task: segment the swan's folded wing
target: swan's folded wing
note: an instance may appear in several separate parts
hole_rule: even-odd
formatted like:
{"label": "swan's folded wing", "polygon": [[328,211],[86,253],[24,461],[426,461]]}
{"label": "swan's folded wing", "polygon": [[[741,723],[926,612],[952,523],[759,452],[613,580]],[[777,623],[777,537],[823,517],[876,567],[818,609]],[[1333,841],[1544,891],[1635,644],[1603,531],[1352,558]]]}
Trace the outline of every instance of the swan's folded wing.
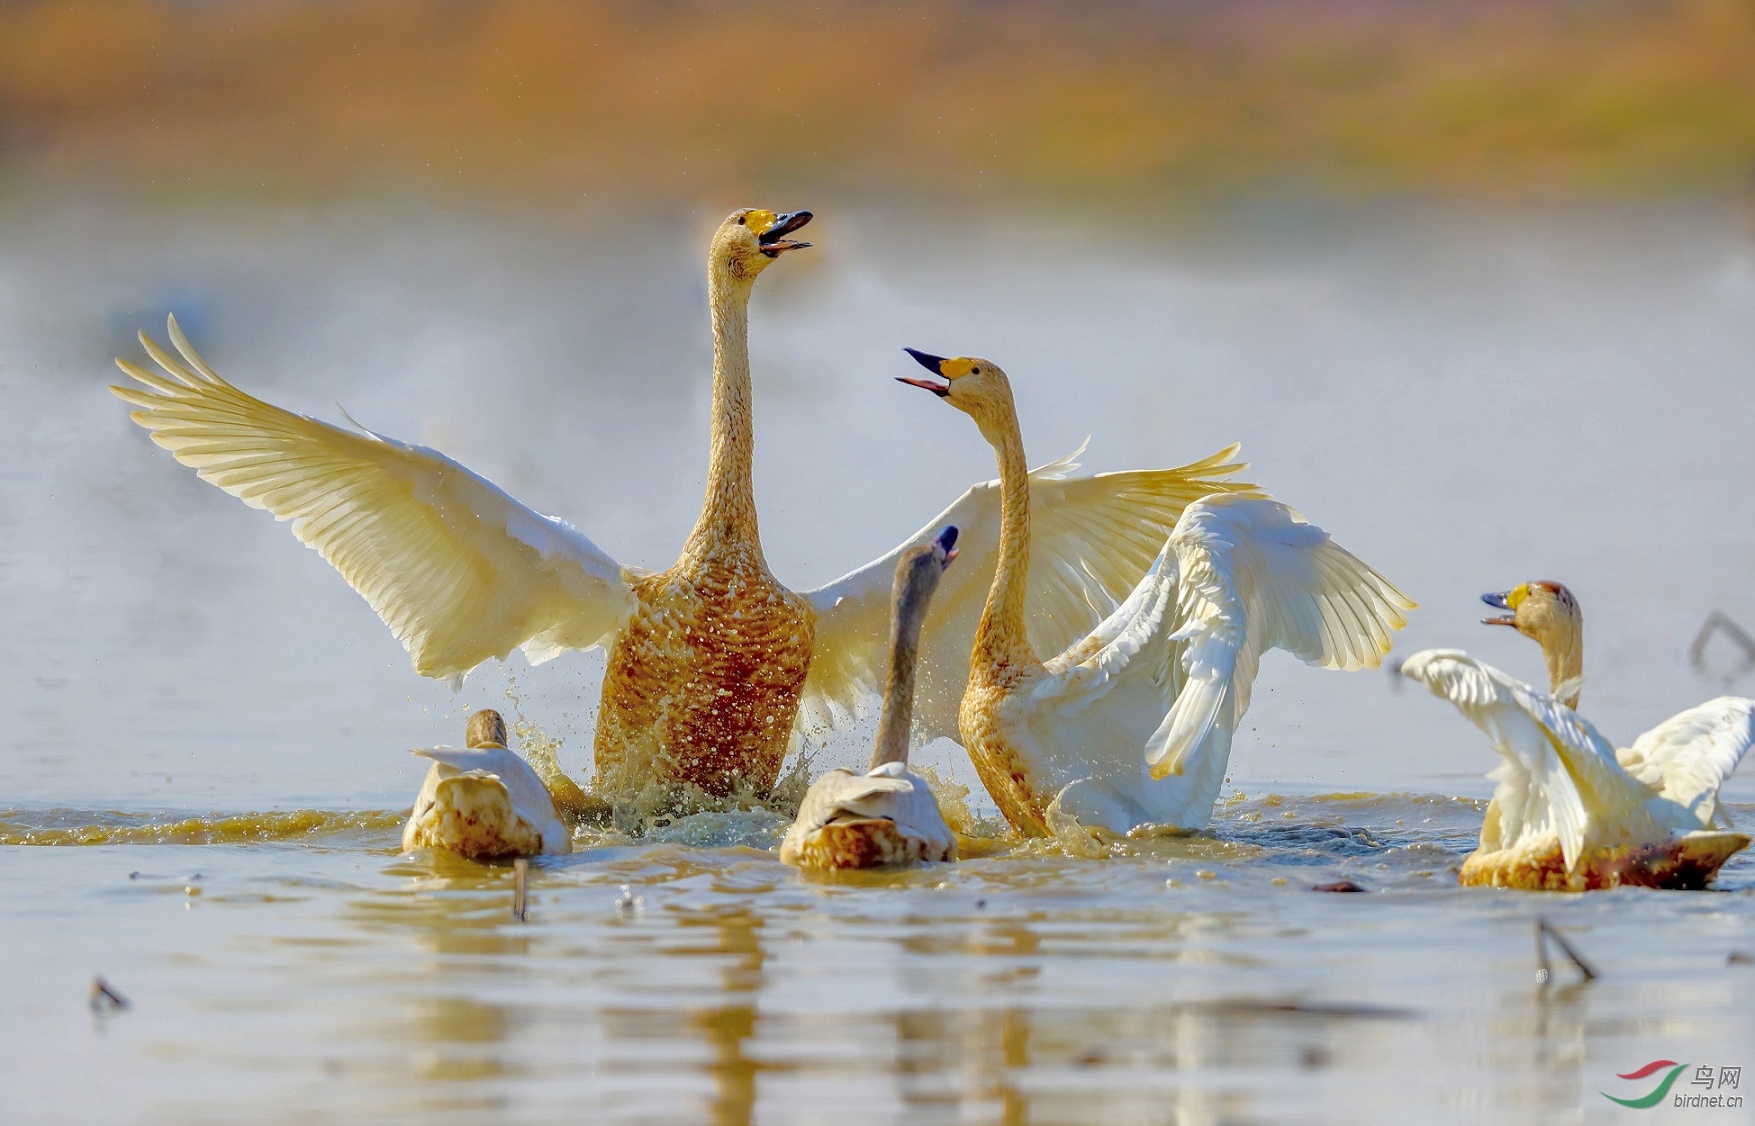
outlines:
{"label": "swan's folded wing", "polygon": [[437,452],[367,432],[358,434],[272,406],[233,387],[205,365],[171,319],[170,335],[184,361],[175,360],[142,332],[140,339],[165,376],[118,359],[121,369],[145,387],[111,389],[136,408],[131,417],[198,475],[251,505],[275,513],[303,543],[319,551],[369,603],[408,650],[417,673],[438,678],[458,677],[488,658],[502,658],[521,645],[533,661],[604,642],[632,609],[632,596],[621,568],[575,528],[527,508],[485,479]]}
{"label": "swan's folded wing", "polygon": [[1721,697],[1682,712],[1639,737],[1631,748],[1616,751],[1617,760],[1629,773],[1658,792],[1660,796],[1688,810],[1697,824],[1672,826],[1680,830],[1731,826],[1716,798],[1721,784],[1735,770],[1755,739],[1755,701],[1743,698]]}
{"label": "swan's folded wing", "polygon": [[497,778],[506,789],[516,811],[536,822],[549,822],[557,818],[552,796],[536,771],[522,756],[507,748],[458,748],[440,746],[414,749],[411,753],[443,764],[461,772],[479,771]]}
{"label": "swan's folded wing", "polygon": [[839,817],[895,818],[895,806],[901,796],[911,793],[913,785],[907,778],[884,774],[855,774],[842,768],[824,773],[811,784],[802,802],[791,833],[806,836]]}
{"label": "swan's folded wing", "polygon": [[1260,497],[1217,496],[1189,506],[1166,547],[1179,559],[1180,583],[1173,621],[1185,679],[1172,707],[1144,749],[1154,777],[1183,773],[1200,755],[1216,723],[1230,727],[1246,710],[1261,657],[1268,649],[1285,649],[1308,663],[1331,669],[1351,670],[1376,667],[1414,604],[1387,580],[1283,504]]}
{"label": "swan's folded wing", "polygon": [[[1152,563],[1183,510],[1197,499],[1214,493],[1253,492],[1255,487],[1227,479],[1243,468],[1234,445],[1200,461],[1176,469],[1120,472],[1071,478],[1078,452],[1031,473],[1032,538],[1028,601],[1028,636],[1039,653],[1058,653],[1087,634],[1126,598]],[[963,693],[975,629],[997,564],[1000,522],[999,486],[993,482],[977,485],[893,552],[809,594],[818,616],[815,648],[800,721],[822,727],[839,721],[881,686],[887,641],[889,604],[896,560],[908,548],[932,540],[947,523],[959,527],[959,561],[944,576],[923,629],[915,716],[916,736],[957,738],[957,709]]]}

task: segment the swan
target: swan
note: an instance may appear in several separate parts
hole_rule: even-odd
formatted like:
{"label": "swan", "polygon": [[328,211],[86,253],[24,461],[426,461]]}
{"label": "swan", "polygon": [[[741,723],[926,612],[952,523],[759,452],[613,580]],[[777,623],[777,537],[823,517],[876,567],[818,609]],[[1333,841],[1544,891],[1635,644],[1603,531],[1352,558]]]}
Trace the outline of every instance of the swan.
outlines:
{"label": "swan", "polygon": [[1640,736],[1631,748],[1616,750],[1576,711],[1583,673],[1583,617],[1575,596],[1562,584],[1539,580],[1482,599],[1512,614],[1484,620],[1486,624],[1511,626],[1540,643],[1551,679],[1547,694],[1457,650],[1437,649],[1415,653],[1402,664],[1402,673],[1451,703],[1486,735],[1505,761],[1488,776],[1499,783],[1485,815],[1479,846],[1462,864],[1461,884],[1577,891],[1625,885],[1702,888],[1729,857],[1749,845],[1751,837],[1733,830],[1717,791],[1755,740],[1755,700],[1723,696],[1682,712]]}
{"label": "swan", "polygon": [[918,644],[927,610],[942,574],[956,556],[957,528],[947,526],[932,544],[915,547],[903,554],[895,569],[889,673],[870,770],[864,776],[844,769],[831,770],[811,783],[779,854],[783,862],[806,867],[839,869],[956,860],[956,842],[925,779],[907,769]]}
{"label": "swan", "polygon": [[915,360],[946,382],[904,378],[971,416],[996,452],[1003,498],[1000,557],[971,651],[968,684],[954,728],[926,731],[961,739],[987,789],[1014,829],[1031,836],[1056,836],[1077,849],[1147,827],[1190,831],[1208,822],[1262,652],[1284,648],[1310,664],[1345,670],[1375,667],[1413,604],[1399,590],[1290,509],[1253,490],[1207,496],[1186,508],[1149,569],[1122,604],[1086,635],[1043,662],[1027,630],[1033,517],[1020,430],[1009,379],[990,359],[946,358],[908,349]]}
{"label": "swan", "polygon": [[476,860],[513,856],[570,854],[572,840],[539,776],[523,758],[506,748],[506,725],[498,713],[488,708],[471,715],[466,731],[466,749],[443,747],[414,750],[410,753],[433,760],[401,837],[403,849],[442,848]]}
{"label": "swan", "polygon": [[[211,483],[286,522],[363,596],[406,649],[417,673],[458,683],[473,667],[519,648],[533,665],[571,649],[608,648],[594,747],[596,794],[611,801],[636,795],[650,784],[688,783],[719,796],[744,788],[767,794],[789,749],[815,731],[844,724],[880,690],[888,633],[890,585],[898,559],[951,524],[961,528],[963,565],[942,584],[921,641],[920,712],[955,715],[984,587],[997,558],[1000,501],[996,483],[977,484],[893,551],[817,590],[796,594],[771,576],[763,554],[753,496],[748,304],[756,278],[784,254],[810,244],[785,238],[811,220],[811,213],[739,209],[718,227],[709,246],[708,286],[714,349],[709,472],[701,513],[674,566],[656,573],[621,566],[578,529],[535,511],[441,452],[368,431],[346,429],[278,408],[231,385],[199,356],[172,316],[167,328],[178,359],[142,332],[141,345],[164,374],[120,358],[118,367],[141,386],[112,387],[155,441]],[[1042,467],[1029,477],[1041,567],[1031,590],[1039,638],[1062,645],[1090,628],[1137,581],[1186,504],[1208,493],[1237,488],[1233,448],[1185,467],[1072,477],[1077,454]]]}

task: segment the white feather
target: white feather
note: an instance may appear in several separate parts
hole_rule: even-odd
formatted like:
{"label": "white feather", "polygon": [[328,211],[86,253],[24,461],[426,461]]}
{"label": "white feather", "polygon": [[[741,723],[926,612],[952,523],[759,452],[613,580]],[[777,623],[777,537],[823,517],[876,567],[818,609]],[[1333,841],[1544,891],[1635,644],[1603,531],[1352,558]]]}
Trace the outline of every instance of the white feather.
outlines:
{"label": "white feather", "polygon": [[551,796],[537,773],[523,758],[509,749],[489,747],[479,748],[440,747],[413,749],[410,754],[434,760],[415,804],[411,825],[432,800],[439,783],[449,778],[466,775],[495,779],[507,792],[514,816],[523,820],[541,833],[544,854],[567,854],[571,852],[571,834],[557,816]]}
{"label": "white feather", "polygon": [[1391,584],[1285,505],[1251,494],[1210,496],[1188,506],[1150,569],[1124,602],[1086,637],[1044,664],[1046,675],[1002,708],[1009,743],[1029,761],[1037,791],[1055,792],[1059,813],[1118,834],[1148,824],[1190,829],[1206,824],[1223,781],[1233,735],[1246,709],[1262,652],[1279,647],[1321,668],[1352,669],[1376,666],[1413,604]]}
{"label": "white feather", "polygon": [[[1559,700],[1457,650],[1427,650],[1410,656],[1402,665],[1403,675],[1425,684],[1434,694],[1447,699],[1486,735],[1505,762],[1489,776],[1499,783],[1480,843],[1485,852],[1503,849],[1534,852],[1558,839],[1570,870],[1585,850],[1626,845],[1660,844],[1701,824],[1692,824],[1686,806],[1656,793],[1623,768],[1610,744],[1589,723]],[[1714,795],[1722,773],[1710,785]]]}
{"label": "white feather", "polygon": [[191,347],[173,317],[168,331],[183,360],[173,358],[142,332],[140,341],[166,376],[118,359],[118,366],[146,388],[111,388],[117,396],[138,408],[131,417],[202,478],[287,522],[301,542],[319,551],[369,603],[411,655],[417,673],[455,682],[481,662],[523,647],[533,661],[601,644],[618,629],[634,605],[622,569],[577,529],[525,507],[484,478],[436,451],[369,432],[356,433],[272,406],[235,388],[214,372]]}

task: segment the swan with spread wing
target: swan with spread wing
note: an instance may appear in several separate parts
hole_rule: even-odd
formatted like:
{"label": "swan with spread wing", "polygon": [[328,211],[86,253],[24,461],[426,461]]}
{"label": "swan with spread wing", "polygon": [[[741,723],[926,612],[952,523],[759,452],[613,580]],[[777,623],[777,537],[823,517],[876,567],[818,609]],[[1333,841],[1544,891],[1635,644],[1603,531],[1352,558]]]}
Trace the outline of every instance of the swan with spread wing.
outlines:
{"label": "swan with spread wing", "polygon": [[[521,649],[533,664],[570,649],[609,649],[595,739],[596,789],[609,798],[638,792],[651,783],[687,782],[720,796],[743,787],[767,793],[796,734],[842,721],[880,690],[887,641],[890,580],[900,553],[931,541],[945,524],[962,528],[962,566],[947,577],[922,638],[921,704],[930,713],[956,712],[982,591],[997,559],[1000,500],[995,483],[976,485],[893,552],[817,591],[793,592],[772,576],[763,553],[755,508],[748,305],[755,281],[780,255],[808,244],[785,237],[810,221],[811,213],[741,209],[722,222],[710,244],[708,277],[714,354],[709,473],[701,513],[675,564],[656,574],[621,566],[576,528],[534,511],[441,452],[374,433],[345,429],[275,407],[231,385],[202,360],[172,318],[168,329],[176,357],[142,333],[141,342],[162,373],[119,359],[120,368],[142,386],[115,389],[153,439],[209,482],[291,524],[292,533],[334,565],[393,631],[421,675],[456,680],[481,663]],[[1042,565],[1031,588],[1042,638],[1062,645],[1087,631],[1137,582],[1186,505],[1203,495],[1234,489],[1232,449],[1187,467],[1072,477],[1068,458],[1030,475]]]}
{"label": "swan with spread wing", "polygon": [[960,738],[990,795],[1015,829],[1032,836],[1054,835],[1079,849],[1144,827],[1191,830],[1208,822],[1262,653],[1278,647],[1320,667],[1347,670],[1376,667],[1414,604],[1385,579],[1288,508],[1251,489],[1212,495],[1189,504],[1124,602],[1086,634],[1044,646],[1029,574],[1046,562],[1052,574],[1062,563],[1040,558],[1035,508],[1011,386],[1005,373],[986,358],[935,356],[909,349],[915,360],[945,382],[902,378],[970,415],[997,453],[1002,499],[999,557],[970,654],[967,687],[955,716],[924,716],[922,735]]}
{"label": "swan with spread wing", "polygon": [[1482,598],[1490,605],[1512,611],[1485,624],[1511,626],[1540,644],[1551,679],[1547,694],[1457,650],[1426,650],[1408,657],[1401,672],[1449,701],[1487,736],[1504,761],[1490,776],[1499,784],[1484,817],[1479,846],[1464,862],[1459,877],[1462,884],[1577,891],[1626,885],[1685,888],[1704,887],[1728,858],[1750,844],[1750,835],[1734,831],[1717,792],[1755,741],[1755,700],[1723,696],[1680,713],[1637,738],[1631,748],[1615,749],[1576,711],[1584,675],[1582,614],[1575,595],[1562,584],[1539,580]]}

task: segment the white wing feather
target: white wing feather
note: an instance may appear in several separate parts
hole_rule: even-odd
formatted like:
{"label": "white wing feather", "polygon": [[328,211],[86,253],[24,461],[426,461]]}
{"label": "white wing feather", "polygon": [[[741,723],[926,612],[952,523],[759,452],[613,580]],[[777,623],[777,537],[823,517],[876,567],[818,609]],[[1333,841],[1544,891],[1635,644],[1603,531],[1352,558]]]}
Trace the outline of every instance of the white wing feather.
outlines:
{"label": "white wing feather", "polygon": [[[890,594],[896,560],[907,549],[933,539],[946,524],[958,526],[959,562],[942,580],[920,642],[920,676],[914,715],[916,738],[957,737],[957,710],[967,683],[969,651],[997,562],[1000,522],[1000,493],[997,481],[976,485],[892,552],[808,595],[817,613],[816,643],[799,720],[810,728],[837,724],[881,687],[888,638]],[[1059,653],[1111,613],[1141,579],[1186,506],[1203,496],[1230,491],[1254,492],[1254,486],[1226,480],[1245,466],[1235,461],[1236,445],[1189,465],[1167,470],[1131,471],[1072,478],[1080,451],[1031,472],[1032,545],[1028,600],[1030,640],[1039,653]]]}
{"label": "white wing feather", "polygon": [[1181,662],[1186,681],[1145,750],[1155,777],[1183,773],[1191,759],[1198,760],[1214,727],[1222,722],[1232,731],[1249,706],[1252,686],[1262,656],[1268,649],[1284,649],[1310,665],[1348,671],[1377,666],[1414,603],[1380,575],[1282,503],[1256,498],[1214,497],[1189,507],[1166,547],[1179,559],[1180,581],[1175,616],[1175,639],[1183,643]]}
{"label": "white wing feather", "polygon": [[1717,794],[1724,780],[1733,773],[1755,739],[1755,700],[1722,696],[1682,712],[1639,737],[1631,748],[1616,751],[1617,760],[1631,775],[1689,813],[1683,824],[1671,826],[1679,831],[1732,827],[1728,817],[1718,803]]}
{"label": "white wing feather", "polygon": [[1427,686],[1434,694],[1448,700],[1486,735],[1505,763],[1489,776],[1499,782],[1481,847],[1525,849],[1557,837],[1570,870],[1586,847],[1662,842],[1670,835],[1646,807],[1646,791],[1618,765],[1613,749],[1586,720],[1554,698],[1456,650],[1426,650],[1410,656],[1402,665],[1402,674]]}
{"label": "white wing feather", "polygon": [[417,673],[435,678],[458,677],[488,658],[503,658],[521,645],[532,661],[544,660],[567,648],[592,648],[614,634],[632,608],[632,595],[622,569],[578,530],[527,508],[488,481],[440,453],[368,432],[356,433],[272,406],[233,387],[203,362],[171,318],[169,333],[184,361],[179,363],[142,332],[141,343],[169,378],[120,359],[117,365],[146,388],[111,388],[137,409],[131,417],[203,479],[291,524],[300,541],[319,551],[370,604],[410,654]]}
{"label": "white wing feather", "polygon": [[1269,648],[1285,648],[1307,662],[1330,668],[1353,669],[1377,665],[1413,604],[1400,591],[1282,504],[1258,496],[1211,496],[1189,506],[1151,568],[1124,604],[1085,639],[1044,665],[1048,675],[1008,708],[1032,733],[1032,770],[1042,770],[1059,787],[1059,807],[1084,825],[1124,831],[1146,823],[1191,828],[1206,824],[1223,778],[1233,734],[1246,708],[1261,654]]}

